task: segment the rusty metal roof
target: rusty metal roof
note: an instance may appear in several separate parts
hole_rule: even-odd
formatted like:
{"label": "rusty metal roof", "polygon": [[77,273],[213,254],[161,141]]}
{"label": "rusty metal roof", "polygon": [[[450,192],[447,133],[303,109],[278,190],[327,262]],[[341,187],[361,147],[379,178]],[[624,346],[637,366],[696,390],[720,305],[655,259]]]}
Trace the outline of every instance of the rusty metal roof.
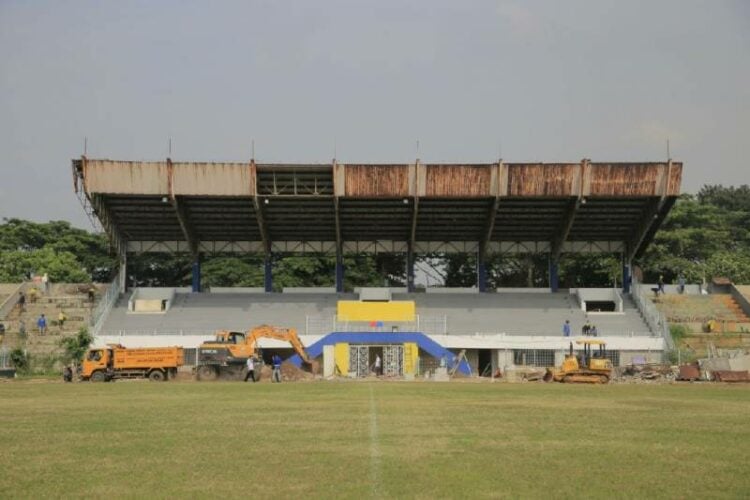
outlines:
{"label": "rusty metal roof", "polygon": [[472,252],[543,252],[620,251],[633,258],[642,252],[679,195],[682,169],[680,162],[622,163],[581,163],[405,164],[294,164],[171,162],[134,162],[80,158],[72,161],[75,187],[117,247],[131,251],[274,251],[329,252],[337,248],[352,252],[449,251]]}

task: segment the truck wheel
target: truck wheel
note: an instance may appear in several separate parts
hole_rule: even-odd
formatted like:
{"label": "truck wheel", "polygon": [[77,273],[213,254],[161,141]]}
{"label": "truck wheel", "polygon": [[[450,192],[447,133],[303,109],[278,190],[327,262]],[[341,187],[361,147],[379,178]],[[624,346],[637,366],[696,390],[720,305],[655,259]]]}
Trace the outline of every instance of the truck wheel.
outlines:
{"label": "truck wheel", "polygon": [[100,371],[95,371],[90,377],[90,381],[93,382],[104,382],[106,381],[106,377],[104,372]]}
{"label": "truck wheel", "polygon": [[199,380],[211,381],[215,380],[218,376],[216,369],[212,366],[200,366],[197,371],[198,379]]}
{"label": "truck wheel", "polygon": [[163,372],[160,370],[153,370],[149,375],[148,377],[150,381],[159,382],[161,382],[165,380],[165,376]]}

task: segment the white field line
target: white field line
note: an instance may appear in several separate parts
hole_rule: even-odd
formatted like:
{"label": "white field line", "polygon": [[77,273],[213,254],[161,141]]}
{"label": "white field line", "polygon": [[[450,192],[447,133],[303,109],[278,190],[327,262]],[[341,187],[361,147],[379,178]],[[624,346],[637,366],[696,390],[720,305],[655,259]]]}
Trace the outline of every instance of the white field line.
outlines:
{"label": "white field line", "polygon": [[370,473],[371,495],[378,499],[380,496],[379,488],[380,484],[380,478],[381,456],[379,446],[379,440],[377,414],[374,393],[372,385],[370,385]]}

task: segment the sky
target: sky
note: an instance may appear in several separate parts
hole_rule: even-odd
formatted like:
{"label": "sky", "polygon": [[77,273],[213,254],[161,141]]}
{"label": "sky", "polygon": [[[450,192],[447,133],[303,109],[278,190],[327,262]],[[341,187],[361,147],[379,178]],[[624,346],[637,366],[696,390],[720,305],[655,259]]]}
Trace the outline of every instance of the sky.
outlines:
{"label": "sky", "polygon": [[165,160],[170,151],[174,161],[249,161],[254,140],[256,161],[267,162],[353,162],[472,162],[581,161],[664,161],[669,139],[671,158],[684,162],[683,192],[696,192],[703,184],[750,184],[750,168],[744,148],[750,141],[750,1],[442,1],[158,1],[0,1],[0,217],[19,217],[38,221],[67,220],[80,227],[91,228],[73,190],[70,160],[83,154],[85,137],[88,157],[130,160]]}

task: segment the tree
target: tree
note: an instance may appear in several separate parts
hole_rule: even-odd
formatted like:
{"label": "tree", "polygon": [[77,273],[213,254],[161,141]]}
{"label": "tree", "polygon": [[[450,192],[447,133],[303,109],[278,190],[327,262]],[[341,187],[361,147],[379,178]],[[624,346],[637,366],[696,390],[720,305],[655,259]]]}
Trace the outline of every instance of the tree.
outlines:
{"label": "tree", "polygon": [[725,276],[738,283],[748,282],[747,263],[750,259],[750,192],[746,185],[736,189],[717,186],[705,186],[697,196],[684,195],[678,200],[640,262],[646,281],[656,281],[661,274],[667,282],[675,281],[681,273],[688,282],[697,282],[717,276]]}
{"label": "tree", "polygon": [[93,341],[93,338],[86,327],[81,327],[75,336],[65,337],[59,340],[59,344],[63,349],[62,361],[66,364],[71,363],[78,365],[82,362],[84,356]]}
{"label": "tree", "polygon": [[10,358],[11,362],[18,372],[24,373],[28,371],[30,364],[28,354],[21,348],[14,348],[10,353]]}
{"label": "tree", "polygon": [[242,257],[230,256],[220,256],[207,260],[202,266],[201,271],[203,284],[208,286],[227,287],[239,286],[240,287],[258,287],[263,286],[264,278],[263,258],[259,256],[246,256]]}
{"label": "tree", "polygon": [[66,282],[73,283],[90,281],[91,277],[85,270],[75,255],[67,251],[57,252],[48,245],[40,249],[24,250],[17,250],[0,253],[0,281],[9,282],[23,281],[29,272],[33,271],[38,274],[47,273],[52,282]]}
{"label": "tree", "polygon": [[47,272],[53,281],[79,282],[84,281],[109,281],[116,268],[116,262],[109,254],[107,241],[104,235],[91,233],[71,226],[67,221],[53,221],[46,223],[37,223],[16,219],[3,219],[0,229],[0,280],[11,281],[19,281],[24,280],[28,272],[33,271],[39,274]]}

